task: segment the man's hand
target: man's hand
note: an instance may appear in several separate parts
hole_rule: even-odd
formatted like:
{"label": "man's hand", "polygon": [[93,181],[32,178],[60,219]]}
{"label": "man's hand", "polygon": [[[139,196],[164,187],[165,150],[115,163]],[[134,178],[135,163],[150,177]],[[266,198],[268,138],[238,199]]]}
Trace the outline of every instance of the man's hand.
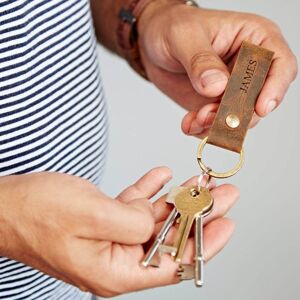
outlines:
{"label": "man's hand", "polygon": [[[126,189],[114,200],[108,197],[87,181],[73,176],[55,173],[43,173],[4,177],[0,181],[0,254],[22,262],[52,276],[104,297],[113,296],[132,291],[175,283],[179,280],[176,276],[177,264],[169,257],[163,257],[161,268],[144,268],[140,264],[145,254],[143,245],[159,229],[169,213],[169,209],[164,196],[152,206],[149,201],[171,177],[169,169],[162,167],[149,172],[134,184]],[[215,200],[215,207],[204,228],[205,253],[206,260],[210,259],[222,249],[232,234],[233,222],[223,217],[239,196],[236,188],[230,185],[224,185],[211,190]],[[192,262],[194,248],[190,239],[183,262]],[[192,179],[186,184],[196,184],[196,180]]]}
{"label": "man's hand", "polygon": [[148,77],[157,87],[183,107],[190,111],[183,120],[182,127],[184,133],[199,136],[205,135],[215,116],[219,100],[226,86],[230,72],[235,60],[239,48],[244,40],[248,41],[274,51],[275,55],[268,77],[256,105],[256,115],[253,119],[251,126],[255,125],[259,118],[265,116],[275,109],[281,102],[289,86],[296,76],[297,72],[297,64],[296,59],[289,48],[277,25],[265,18],[253,14],[213,10],[192,7],[182,4],[175,0],[160,0],[152,3],[144,10],[139,22],[139,41],[142,58]]}

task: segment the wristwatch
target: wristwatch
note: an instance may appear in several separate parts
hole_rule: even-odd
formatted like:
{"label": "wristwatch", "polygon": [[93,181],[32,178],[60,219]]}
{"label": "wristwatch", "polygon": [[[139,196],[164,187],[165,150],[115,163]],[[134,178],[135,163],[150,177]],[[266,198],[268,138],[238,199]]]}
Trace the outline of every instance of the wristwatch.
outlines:
{"label": "wristwatch", "polygon": [[196,1],[192,0],[186,0],[185,4],[188,5],[192,6],[199,7],[198,3]]}
{"label": "wristwatch", "polygon": [[[139,17],[148,4],[149,4],[155,0],[130,0],[128,6],[125,8],[121,8],[119,15],[119,21],[117,29],[117,40],[118,50],[119,54],[125,58],[134,70],[147,80],[147,76],[144,67],[141,60],[140,55],[138,44],[138,37],[137,24]],[[188,5],[198,7],[197,1],[191,0],[178,0],[178,2]]]}

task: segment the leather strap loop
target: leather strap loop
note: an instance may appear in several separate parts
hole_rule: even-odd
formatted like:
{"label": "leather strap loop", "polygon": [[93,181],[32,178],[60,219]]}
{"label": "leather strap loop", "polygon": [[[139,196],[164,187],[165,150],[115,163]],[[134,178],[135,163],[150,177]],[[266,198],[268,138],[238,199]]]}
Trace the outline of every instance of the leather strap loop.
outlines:
{"label": "leather strap loop", "polygon": [[255,105],[268,73],[274,53],[271,51],[244,41],[239,52],[237,59],[224,94],[221,101],[217,114],[209,134],[207,142],[213,145],[239,153],[241,152],[246,134],[255,109]]}

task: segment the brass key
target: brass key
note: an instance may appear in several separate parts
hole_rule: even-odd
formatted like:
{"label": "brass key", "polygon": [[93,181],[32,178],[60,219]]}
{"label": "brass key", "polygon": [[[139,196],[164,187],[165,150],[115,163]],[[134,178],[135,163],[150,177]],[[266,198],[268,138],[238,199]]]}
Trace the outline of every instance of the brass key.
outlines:
{"label": "brass key", "polygon": [[[179,264],[179,268],[177,274],[182,280],[195,279],[196,286],[202,286],[203,282],[203,263],[204,265],[202,238],[202,219],[211,212],[213,205],[213,200],[207,187],[201,187],[202,181],[205,174],[202,174],[199,178],[198,183],[198,187],[176,187],[171,189],[166,200],[167,203],[171,204],[174,208],[162,227],[153,244],[147,253],[142,263],[145,267],[149,266],[159,267],[160,263],[160,257],[165,253],[171,254],[177,262],[180,262],[182,257],[191,228],[194,222],[196,223],[195,230],[195,254],[194,265]],[[178,215],[181,217],[177,219],[180,223],[175,242],[173,245],[168,245],[164,244],[165,239],[169,230],[175,221]],[[208,186],[209,178],[206,186]]]}
{"label": "brass key", "polygon": [[177,235],[173,246],[177,250],[175,256],[175,260],[180,263],[185,249],[185,248],[192,226],[194,222],[197,217],[205,215],[210,212],[213,206],[213,200],[208,189],[203,187],[199,189],[187,187],[182,189],[175,197],[175,206],[180,215],[180,223]]}

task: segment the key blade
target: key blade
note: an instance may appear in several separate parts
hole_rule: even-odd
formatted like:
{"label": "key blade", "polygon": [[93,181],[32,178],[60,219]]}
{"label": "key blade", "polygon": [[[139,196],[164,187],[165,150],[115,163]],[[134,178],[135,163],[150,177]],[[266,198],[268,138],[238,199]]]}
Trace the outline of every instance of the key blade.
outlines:
{"label": "key blade", "polygon": [[194,221],[194,216],[192,215],[188,215],[182,214],[180,218],[180,225],[178,230],[178,234],[176,242],[174,246],[175,247],[177,248],[177,252],[175,258],[176,262],[181,262],[182,257],[185,249],[190,232]]}
{"label": "key blade", "polygon": [[148,267],[149,265],[155,267],[159,267],[160,262],[160,258],[158,258],[156,257],[158,253],[157,251],[158,251],[160,245],[160,241],[156,239],[151,247],[148,251],[143,261],[142,260],[142,264],[144,267]]}
{"label": "key blade", "polygon": [[195,263],[195,283],[196,287],[201,287],[203,286],[204,278],[203,274],[204,272],[204,265],[203,236],[203,216],[200,216],[196,218],[195,231],[195,259],[194,257]]}
{"label": "key blade", "polygon": [[196,261],[195,268],[194,273],[195,271],[195,283],[196,287],[202,287],[204,283],[203,275],[204,265],[204,261],[202,260],[198,261]]}
{"label": "key blade", "polygon": [[150,265],[155,267],[159,266],[159,264],[160,260],[156,259],[153,260],[156,254],[160,255],[160,253],[156,253],[159,251],[159,248],[163,243],[165,239],[167,234],[174,222],[178,214],[178,213],[175,207],[168,217],[160,231],[151,247],[148,251],[143,261],[142,260],[142,265],[146,267]]}
{"label": "key blade", "polygon": [[174,246],[166,245],[161,245],[159,249],[160,251],[160,253],[161,255],[166,253],[168,254],[172,254],[170,255],[175,256],[177,251],[177,250]]}
{"label": "key blade", "polygon": [[200,189],[191,187],[182,187],[180,191],[176,194],[175,201],[175,206],[180,214],[180,223],[174,246],[178,249],[175,257],[176,262],[180,262],[183,255],[190,232],[195,219],[204,213],[211,211],[213,204],[213,199],[208,189],[201,187]]}
{"label": "key blade", "polygon": [[160,266],[161,260],[161,256],[159,251],[157,251],[150,261],[148,265],[152,267],[158,268]]}

